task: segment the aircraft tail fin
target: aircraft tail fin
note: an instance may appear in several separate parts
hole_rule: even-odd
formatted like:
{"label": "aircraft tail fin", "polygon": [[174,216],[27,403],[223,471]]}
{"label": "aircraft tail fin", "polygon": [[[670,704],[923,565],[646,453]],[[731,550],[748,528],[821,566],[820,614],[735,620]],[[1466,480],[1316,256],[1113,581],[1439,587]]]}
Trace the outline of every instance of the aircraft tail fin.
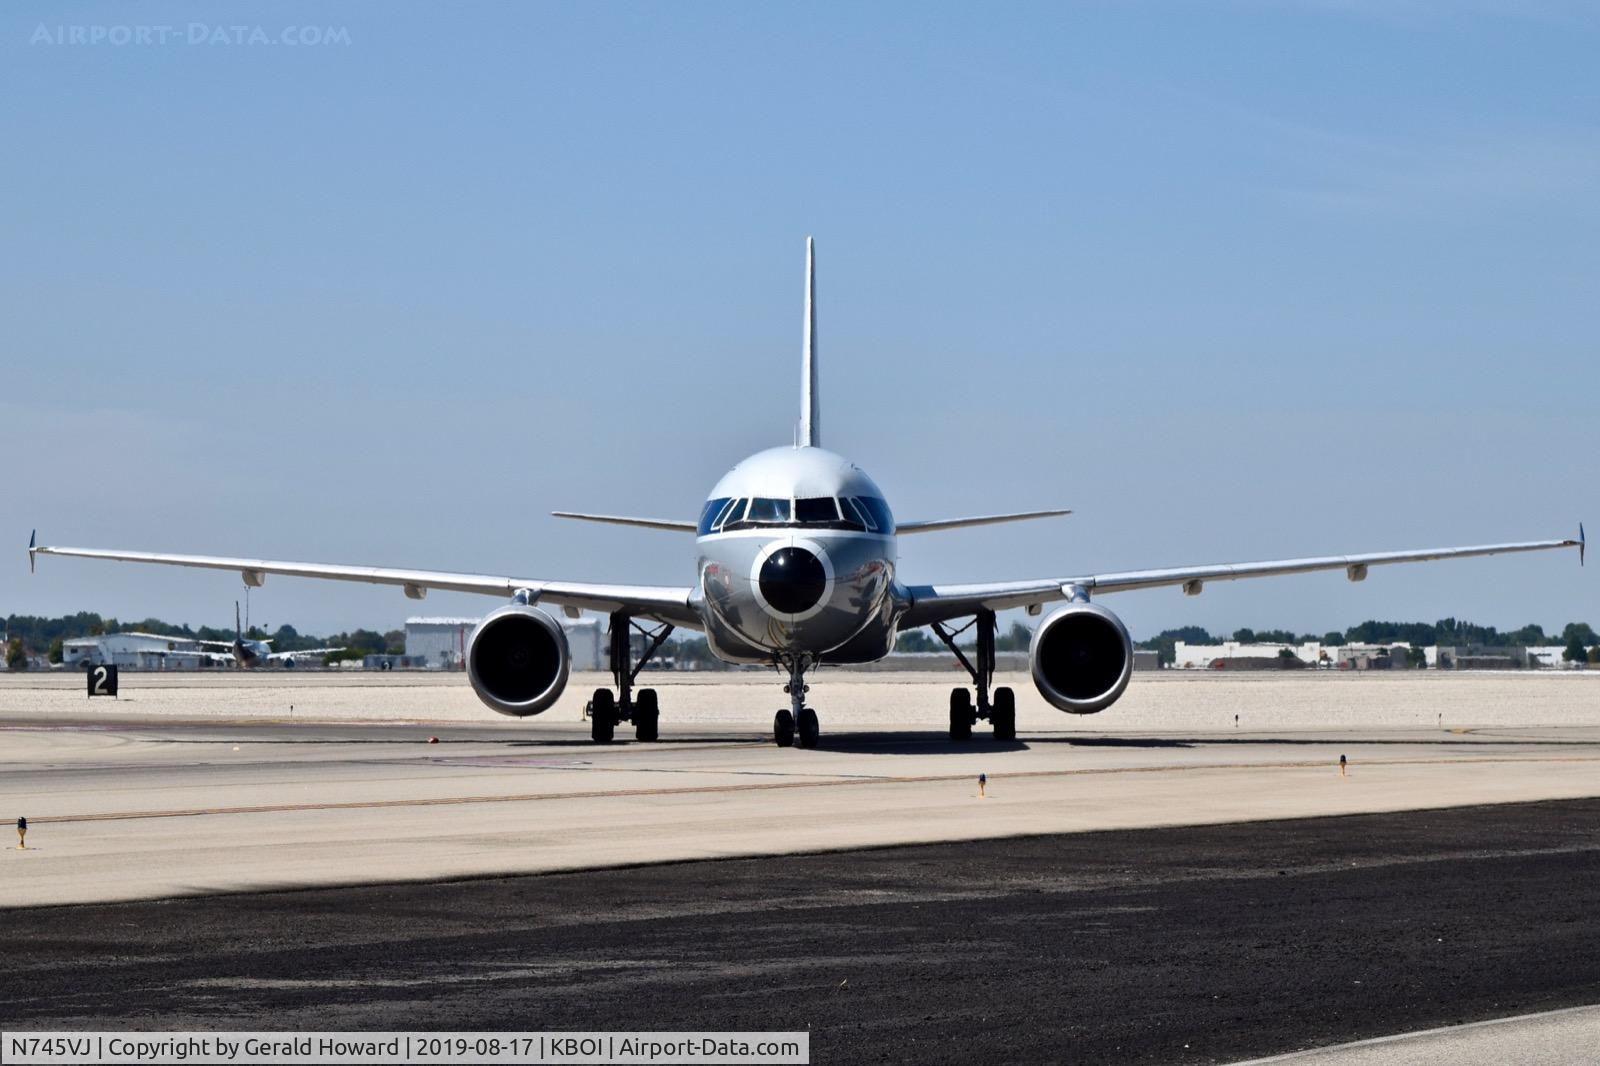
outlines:
{"label": "aircraft tail fin", "polygon": [[806,275],[801,408],[797,444],[801,447],[820,447],[820,407],[817,389],[815,282],[814,243],[812,238],[807,237]]}

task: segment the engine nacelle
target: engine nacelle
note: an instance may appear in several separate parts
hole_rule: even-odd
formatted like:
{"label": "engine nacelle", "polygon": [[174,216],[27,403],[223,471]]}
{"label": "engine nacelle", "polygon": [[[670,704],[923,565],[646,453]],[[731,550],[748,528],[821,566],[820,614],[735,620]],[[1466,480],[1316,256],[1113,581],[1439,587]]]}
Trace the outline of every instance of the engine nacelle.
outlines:
{"label": "engine nacelle", "polygon": [[562,693],[568,680],[570,657],[564,630],[553,617],[534,607],[511,604],[487,615],[473,631],[466,652],[467,674],[474,691],[487,706],[504,715],[522,717],[538,714],[553,705]]}
{"label": "engine nacelle", "polygon": [[1036,629],[1030,647],[1030,667],[1037,689],[1052,706],[1069,713],[1089,714],[1104,710],[1120,697],[1130,681],[1134,653],[1129,633],[1118,617],[1096,603],[1075,603],[1052,612]]}

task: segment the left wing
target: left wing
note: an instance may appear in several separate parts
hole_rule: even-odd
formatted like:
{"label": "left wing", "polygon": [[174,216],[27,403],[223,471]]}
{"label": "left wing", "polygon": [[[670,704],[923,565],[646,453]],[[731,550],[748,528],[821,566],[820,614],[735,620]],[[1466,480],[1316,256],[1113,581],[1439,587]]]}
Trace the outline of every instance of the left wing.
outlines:
{"label": "left wing", "polygon": [[949,519],[897,522],[894,530],[899,534],[910,534],[945,530],[1068,515],[1072,513],[1070,509],[1050,509],[1036,511],[1007,513]]}
{"label": "left wing", "polygon": [[901,624],[905,629],[972,614],[980,609],[1003,610],[1073,598],[1075,588],[1090,593],[1106,593],[1180,585],[1186,594],[1198,595],[1205,583],[1343,569],[1351,581],[1363,581],[1370,566],[1577,547],[1582,563],[1585,541],[1581,523],[1578,538],[1451,548],[1445,548],[1136,571],[1013,582],[909,587],[912,603]]}
{"label": "left wing", "polygon": [[290,659],[300,656],[318,656],[336,653],[347,649],[341,647],[329,647],[325,648],[306,649],[291,651],[272,652],[266,657],[270,660],[281,660]]}
{"label": "left wing", "polygon": [[234,571],[239,572],[247,586],[260,587],[268,574],[401,586],[408,597],[421,600],[430,589],[510,597],[526,589],[531,602],[610,613],[619,611],[696,630],[703,628],[699,614],[689,605],[690,587],[597,584],[437,571],[114,550],[37,546],[31,539],[29,548],[30,568],[36,555],[53,555]]}

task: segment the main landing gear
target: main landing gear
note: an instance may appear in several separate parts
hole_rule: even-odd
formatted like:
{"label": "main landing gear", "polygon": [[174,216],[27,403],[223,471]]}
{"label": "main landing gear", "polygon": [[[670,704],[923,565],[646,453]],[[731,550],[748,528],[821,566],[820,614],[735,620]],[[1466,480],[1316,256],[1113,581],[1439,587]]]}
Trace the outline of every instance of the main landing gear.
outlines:
{"label": "main landing gear", "polygon": [[[591,722],[591,739],[598,744],[613,741],[616,725],[621,721],[632,721],[636,738],[639,742],[658,740],[659,707],[656,690],[647,688],[632,692],[632,685],[638,673],[674,630],[672,625],[664,623],[653,629],[641,625],[620,611],[610,617],[610,655],[611,671],[618,690],[615,694],[609,689],[597,689],[586,709]],[[635,630],[647,637],[647,644],[637,664],[632,662],[631,635]]]}
{"label": "main landing gear", "polygon": [[[950,699],[949,735],[952,741],[967,741],[971,739],[974,723],[980,719],[989,719],[995,740],[1012,741],[1016,736],[1014,691],[1009,687],[996,688],[991,699],[989,687],[995,670],[995,642],[996,616],[992,610],[979,610],[973,621],[953,632],[938,622],[930,627],[944,641],[973,679],[975,691],[964,688],[953,688]],[[970,660],[956,642],[959,635],[976,626],[976,665]]]}
{"label": "main landing gear", "polygon": [[785,691],[790,697],[791,706],[776,713],[774,721],[774,741],[778,747],[791,747],[798,741],[801,748],[816,748],[820,739],[820,724],[815,710],[804,705],[809,686],[803,683],[804,672],[812,663],[811,657],[803,654],[787,658],[779,664],[788,668],[790,681],[785,685]]}

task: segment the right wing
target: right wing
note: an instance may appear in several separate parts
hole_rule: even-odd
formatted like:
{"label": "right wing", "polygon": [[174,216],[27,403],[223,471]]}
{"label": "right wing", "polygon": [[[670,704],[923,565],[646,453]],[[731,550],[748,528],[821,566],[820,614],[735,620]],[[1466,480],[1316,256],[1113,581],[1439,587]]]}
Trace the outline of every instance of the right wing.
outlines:
{"label": "right wing", "polygon": [[970,615],[981,609],[1001,611],[1073,598],[1075,588],[1095,594],[1164,587],[1181,587],[1188,594],[1198,594],[1208,582],[1341,570],[1353,581],[1363,580],[1371,566],[1577,547],[1582,562],[1585,543],[1581,524],[1578,538],[1449,548],[1442,548],[1105,573],[1027,581],[908,587],[911,604],[900,625],[906,629]]}
{"label": "right wing", "polygon": [[162,565],[237,571],[248,586],[258,587],[269,574],[400,586],[413,599],[420,599],[431,589],[491,595],[508,598],[525,589],[531,601],[612,614],[618,611],[695,630],[702,628],[701,616],[689,605],[690,587],[597,584],[436,571],[115,550],[37,546],[30,541],[30,566],[35,555],[54,555]]}
{"label": "right wing", "polygon": [[558,511],[553,511],[551,516],[601,523],[622,525],[668,531],[687,532],[697,532],[697,523],[690,521],[685,521]]}

